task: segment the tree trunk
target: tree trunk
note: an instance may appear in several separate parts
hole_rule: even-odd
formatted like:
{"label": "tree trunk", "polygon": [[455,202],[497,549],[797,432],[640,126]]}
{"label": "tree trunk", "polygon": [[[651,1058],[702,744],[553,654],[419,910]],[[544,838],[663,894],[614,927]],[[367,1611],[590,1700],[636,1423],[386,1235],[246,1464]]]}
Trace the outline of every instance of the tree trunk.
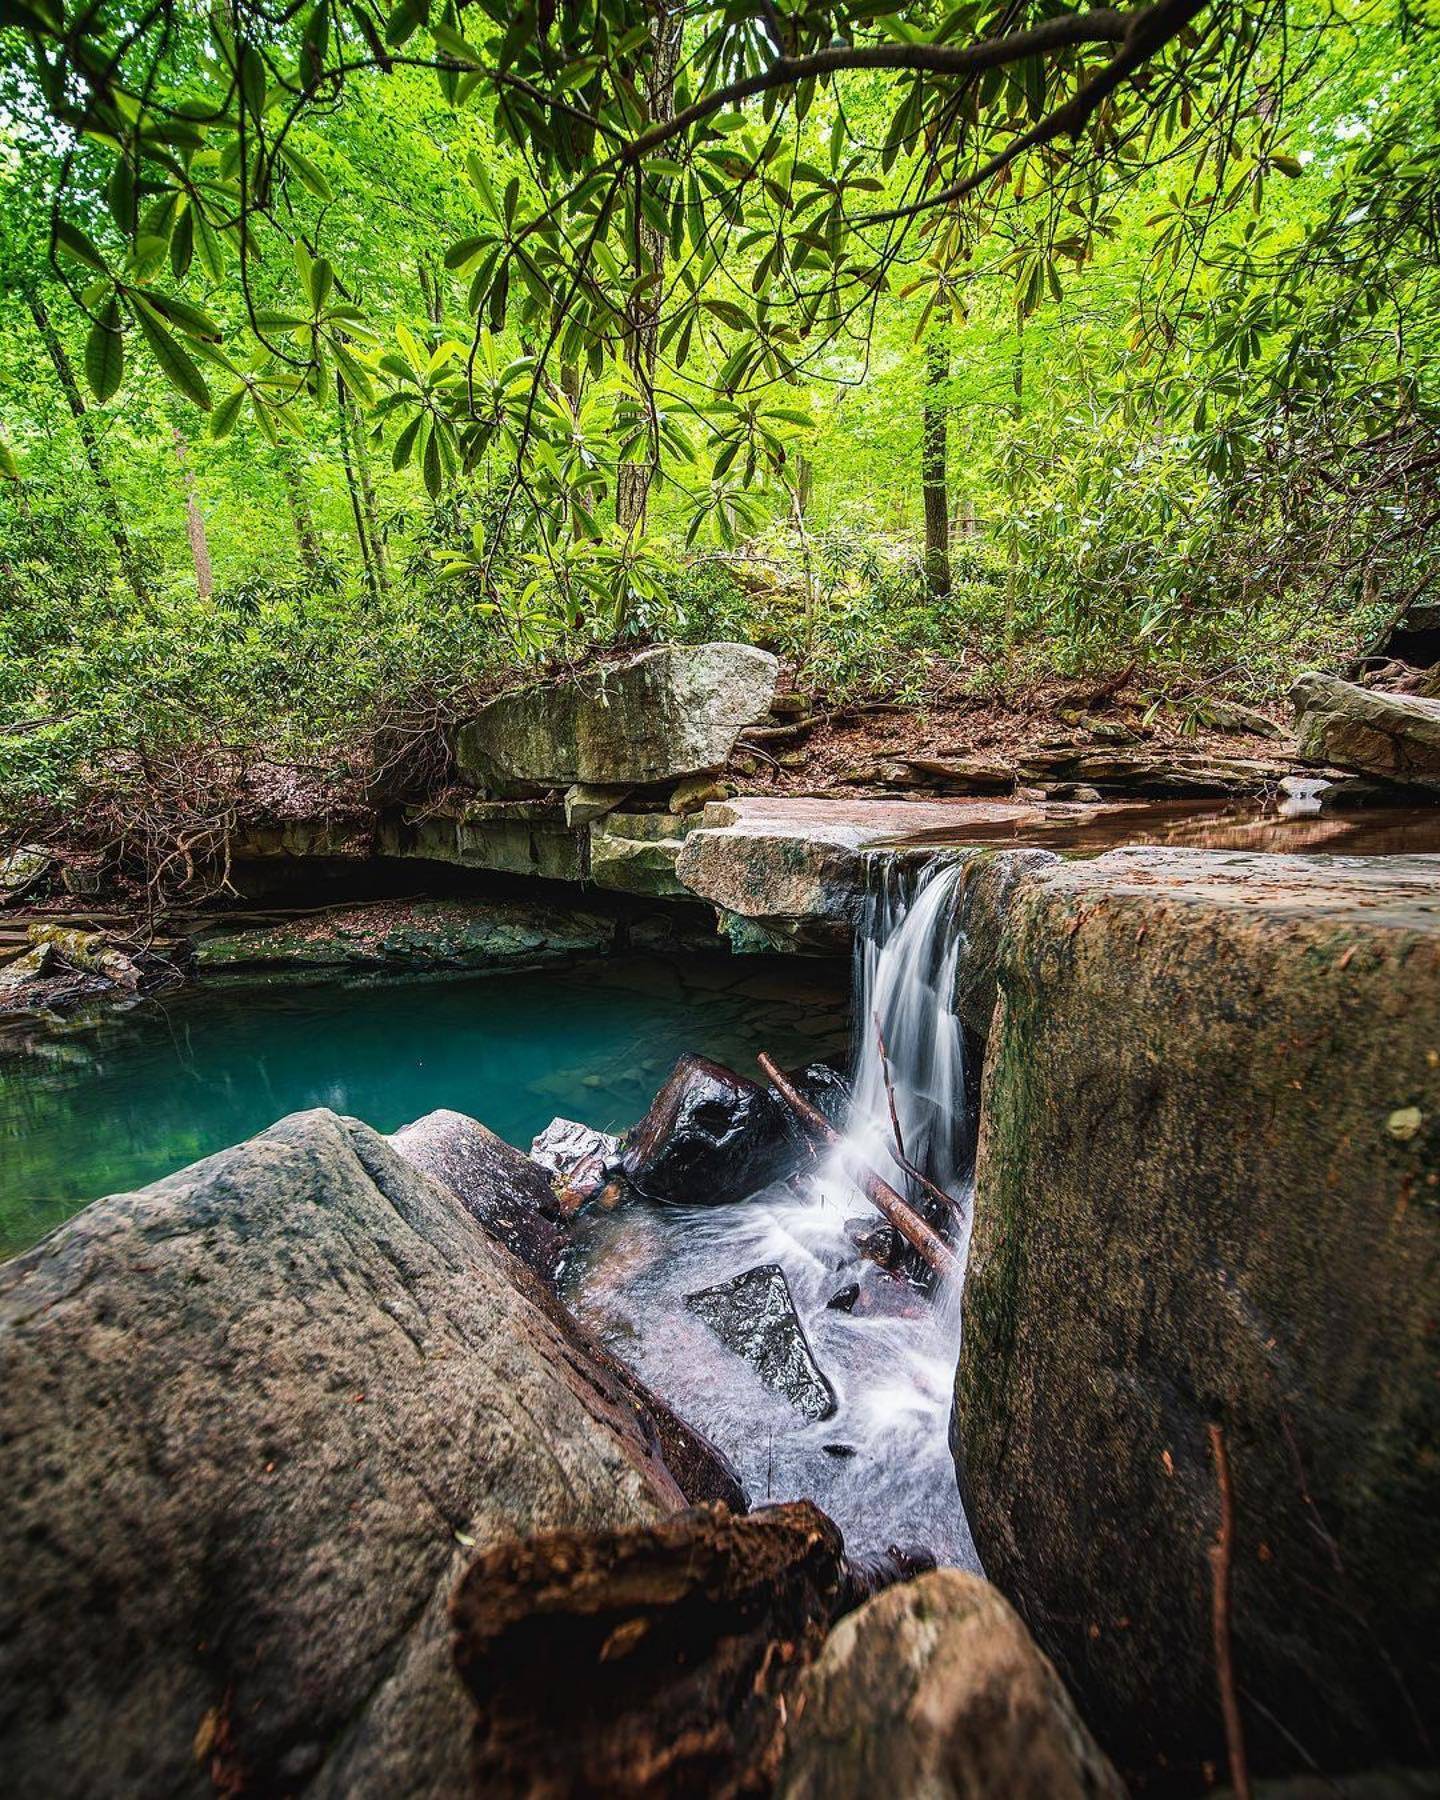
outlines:
{"label": "tree trunk", "polygon": [[351,413],[354,429],[353,435],[354,455],[359,478],[360,494],[364,510],[378,592],[383,595],[389,591],[388,571],[383,539],[378,524],[378,514],[363,421],[358,409],[351,402]]}
{"label": "tree trunk", "polygon": [[372,598],[379,601],[382,591],[376,569],[370,537],[367,531],[365,506],[351,451],[348,402],[343,383],[339,383],[338,413],[342,460],[364,575]]}
{"label": "tree trunk", "polygon": [[934,598],[949,595],[951,584],[947,480],[948,392],[950,365],[948,333],[938,329],[926,343],[926,372],[923,415],[921,468],[925,521],[925,545],[924,564],[927,589]]}
{"label": "tree trunk", "polygon": [[140,602],[145,603],[149,597],[104,464],[98,436],[82,395],[67,353],[38,290],[27,287],[25,297],[30,314],[48,355],[77,426],[91,474],[100,498],[101,508],[125,578]]}
{"label": "tree trunk", "polygon": [[185,483],[187,531],[199,596],[202,601],[212,598],[214,584],[205,523],[198,501],[195,475],[188,456],[186,442],[178,426],[172,424],[172,440]]}
{"label": "tree trunk", "polygon": [[282,454],[279,471],[291,513],[297,542],[301,569],[311,580],[320,580],[325,574],[324,560],[314,520],[300,476],[288,457]]}
{"label": "tree trunk", "polygon": [[[630,303],[627,337],[627,361],[653,422],[653,379],[657,356],[665,258],[665,236],[642,216],[638,197],[644,169],[636,167],[636,234],[634,270],[637,283],[653,274],[652,284]],[[655,0],[650,26],[652,53],[646,91],[651,119],[657,121],[671,117],[684,13],[669,0]],[[652,436],[643,460],[620,463],[617,473],[616,520],[626,533],[643,530],[650,489],[659,466],[658,446]]]}

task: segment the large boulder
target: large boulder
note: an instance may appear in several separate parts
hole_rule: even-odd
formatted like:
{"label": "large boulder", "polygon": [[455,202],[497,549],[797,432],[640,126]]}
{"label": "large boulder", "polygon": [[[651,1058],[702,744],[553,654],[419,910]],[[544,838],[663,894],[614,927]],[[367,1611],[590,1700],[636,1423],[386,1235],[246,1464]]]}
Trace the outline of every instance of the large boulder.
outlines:
{"label": "large boulder", "polygon": [[770,653],[741,644],[714,643],[695,646],[663,645],[553,681],[509,692],[488,703],[456,732],[455,763],[463,779],[482,789],[507,792],[516,786],[565,787],[575,784],[635,785],[657,783],[724,766],[743,727],[767,715],[778,674],[778,660]]}
{"label": "large boulder", "polygon": [[1198,1780],[1201,1764],[1225,1765],[1213,1637],[1211,1557],[1221,1516],[1212,1424],[1232,1472],[1235,1520],[1230,1636],[1252,1767],[1260,1772],[1428,1758],[1421,1721],[1440,1680],[1440,1473],[1436,1328],[1440,1299],[1440,858],[1308,858],[1146,848],[1028,872],[1011,894],[998,947],[998,1005],[987,1056],[953,1433],[968,1514],[982,1563],[1056,1661],[1100,1740],[1127,1772]]}
{"label": "large boulder", "polygon": [[838,1623],[792,1695],[784,1758],[776,1791],[783,1800],[868,1800],[877,1793],[959,1800],[1121,1800],[1125,1789],[1081,1721],[1050,1661],[1039,1651],[1008,1602],[983,1578],[947,1567],[890,1588]]}
{"label": "large boulder", "polygon": [[1440,699],[1368,689],[1322,673],[1309,671],[1298,679],[1290,693],[1296,710],[1297,751],[1302,759],[1384,777],[1399,782],[1440,789]]}
{"label": "large boulder", "polygon": [[[316,1110],[139,1192],[99,1202],[0,1271],[0,1488],[0,1760],[15,1791],[40,1796],[253,1792],[316,1795],[454,1794],[466,1791],[468,1712],[449,1657],[445,1602],[466,1561],[516,1533],[649,1524],[716,1486],[701,1446],[610,1361],[456,1198],[359,1123]],[[696,1463],[682,1483],[667,1458],[672,1441]]]}

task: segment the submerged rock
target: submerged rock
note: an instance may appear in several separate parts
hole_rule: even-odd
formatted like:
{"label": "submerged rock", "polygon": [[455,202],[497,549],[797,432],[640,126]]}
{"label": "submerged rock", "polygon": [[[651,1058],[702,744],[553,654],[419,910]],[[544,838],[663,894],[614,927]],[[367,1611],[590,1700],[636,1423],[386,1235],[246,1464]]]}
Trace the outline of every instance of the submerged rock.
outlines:
{"label": "submerged rock", "polygon": [[583,672],[500,695],[457,731],[455,761],[463,779],[481,789],[520,783],[563,788],[574,784],[637,785],[663,782],[724,766],[742,728],[767,714],[778,674],[778,660],[767,652],[733,642],[690,646],[665,644]]}
{"label": "submerged rock", "polygon": [[1080,1719],[1051,1663],[1037,1648],[1013,1609],[989,1582],[959,1569],[944,1568],[888,1588],[837,1624],[791,1698],[784,1758],[775,1791],[780,1800],[862,1800],[880,1794],[961,1800],[1123,1800],[1125,1789]]}
{"label": "submerged rock", "polygon": [[833,1389],[816,1362],[795,1309],[784,1271],[775,1263],[753,1268],[725,1282],[685,1296],[685,1306],[708,1325],[728,1348],[753,1366],[766,1387],[777,1392],[811,1420],[825,1420],[838,1409]]}
{"label": "submerged rock", "polygon": [[1301,675],[1290,692],[1296,711],[1297,748],[1300,758],[1440,790],[1440,699],[1371,690],[1316,671]]}
{"label": "submerged rock", "polygon": [[473,1118],[444,1108],[422,1117],[390,1137],[390,1144],[407,1162],[449,1187],[478,1221],[535,1272],[553,1281],[570,1240],[559,1224],[560,1207],[541,1167]]}
{"label": "submerged rock", "polygon": [[470,1707],[451,1665],[446,1600],[472,1556],[520,1533],[643,1525],[734,1483],[703,1446],[566,1315],[551,1293],[479,1225],[452,1191],[417,1170],[368,1127],[319,1110],[289,1118],[253,1140],[136,1193],[98,1202],[0,1270],[0,1492],[0,1762],[14,1791],[30,1794],[458,1794],[470,1791]]}

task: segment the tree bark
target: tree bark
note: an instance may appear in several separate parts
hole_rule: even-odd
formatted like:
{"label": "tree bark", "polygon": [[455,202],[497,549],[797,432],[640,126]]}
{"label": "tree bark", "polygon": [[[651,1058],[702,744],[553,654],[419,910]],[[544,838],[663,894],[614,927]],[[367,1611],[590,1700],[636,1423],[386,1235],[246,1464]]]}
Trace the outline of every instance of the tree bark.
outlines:
{"label": "tree bark", "polygon": [[361,500],[364,508],[378,592],[382,595],[389,591],[388,570],[383,538],[379,528],[376,500],[362,417],[352,401],[351,408],[354,454],[359,480]]}
{"label": "tree bark", "polygon": [[100,499],[101,507],[123,574],[139,601],[148,602],[149,595],[119,509],[118,501],[104,465],[99,439],[63,343],[55,329],[40,292],[32,287],[25,290],[26,303],[77,426],[88,465]]}
{"label": "tree bark", "polygon": [[948,492],[947,488],[948,388],[950,368],[949,341],[947,332],[938,329],[926,342],[926,372],[923,415],[921,468],[925,521],[925,572],[927,589],[934,598],[948,595],[951,588]]}
{"label": "tree bark", "polygon": [[782,1752],[788,1690],[818,1652],[833,1620],[861,1597],[844,1561],[840,1532],[812,1503],[800,1500],[738,1518],[722,1507],[701,1506],[645,1526],[598,1532],[556,1531],[504,1542],[478,1556],[462,1578],[451,1602],[452,1646],[459,1675],[473,1701],[473,1791],[482,1794],[728,1795],[769,1793]]}
{"label": "tree bark", "polygon": [[[627,336],[627,361],[653,422],[653,380],[657,357],[665,259],[665,235],[644,218],[638,203],[639,185],[643,179],[643,161],[635,169],[636,190],[634,271],[637,282],[653,274],[652,284],[630,302]],[[646,94],[652,123],[671,117],[684,13],[669,0],[655,0],[650,23],[651,55]],[[649,493],[659,465],[658,447],[652,436],[644,459],[621,463],[617,469],[616,519],[626,533],[643,531]]]}
{"label": "tree bark", "polygon": [[279,471],[292,517],[299,553],[301,569],[309,578],[317,580],[325,575],[324,560],[312,513],[299,474],[286,455],[282,455]]}
{"label": "tree bark", "polygon": [[197,486],[193,469],[188,456],[186,442],[178,426],[172,424],[172,440],[185,483],[187,531],[199,596],[202,601],[212,598],[214,584],[205,523],[198,501]]}
{"label": "tree bark", "polygon": [[343,466],[364,576],[372,597],[378,602],[383,594],[376,568],[371,540],[368,533],[363,495],[351,450],[348,399],[342,382],[339,386],[339,431]]}

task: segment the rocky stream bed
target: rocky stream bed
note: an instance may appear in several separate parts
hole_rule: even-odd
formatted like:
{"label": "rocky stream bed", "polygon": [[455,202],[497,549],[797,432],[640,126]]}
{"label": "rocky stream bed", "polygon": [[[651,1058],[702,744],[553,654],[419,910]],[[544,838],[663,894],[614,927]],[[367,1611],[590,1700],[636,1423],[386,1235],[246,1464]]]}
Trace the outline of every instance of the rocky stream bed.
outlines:
{"label": "rocky stream bed", "polygon": [[[1249,1776],[1377,1795],[1435,1793],[1440,1483],[1440,866],[1421,814],[1398,854],[1350,854],[1323,791],[1353,778],[1287,771],[1307,849],[1236,840],[1195,845],[1192,815],[1155,822],[1160,841],[1108,847],[1106,820],[1125,798],[766,797],[705,793],[775,686],[755,652],[698,665],[669,653],[605,697],[479,720],[456,749],[475,796],[352,846],[337,826],[283,827],[234,865],[249,917],[198,910],[165,940],[126,944],[73,894],[27,921],[12,999],[46,1010],[45,982],[134,997],[199,967],[201,985],[245,969],[378,979],[386,969],[565,966],[574,978],[635,947],[858,951],[849,1062],[755,1073],[684,1058],[624,1135],[563,1121],[523,1153],[459,1112],[433,1112],[388,1137],[331,1109],[308,1110],[139,1191],[98,1201],[1,1268],[0,1757],[32,1793],[535,1793],[1186,1795]],[[1424,786],[1430,717],[1312,683],[1300,697],[1304,755]],[[409,898],[399,875],[443,868],[486,881]],[[313,882],[303,918],[277,869]],[[54,877],[28,865],[25,905]]]}

